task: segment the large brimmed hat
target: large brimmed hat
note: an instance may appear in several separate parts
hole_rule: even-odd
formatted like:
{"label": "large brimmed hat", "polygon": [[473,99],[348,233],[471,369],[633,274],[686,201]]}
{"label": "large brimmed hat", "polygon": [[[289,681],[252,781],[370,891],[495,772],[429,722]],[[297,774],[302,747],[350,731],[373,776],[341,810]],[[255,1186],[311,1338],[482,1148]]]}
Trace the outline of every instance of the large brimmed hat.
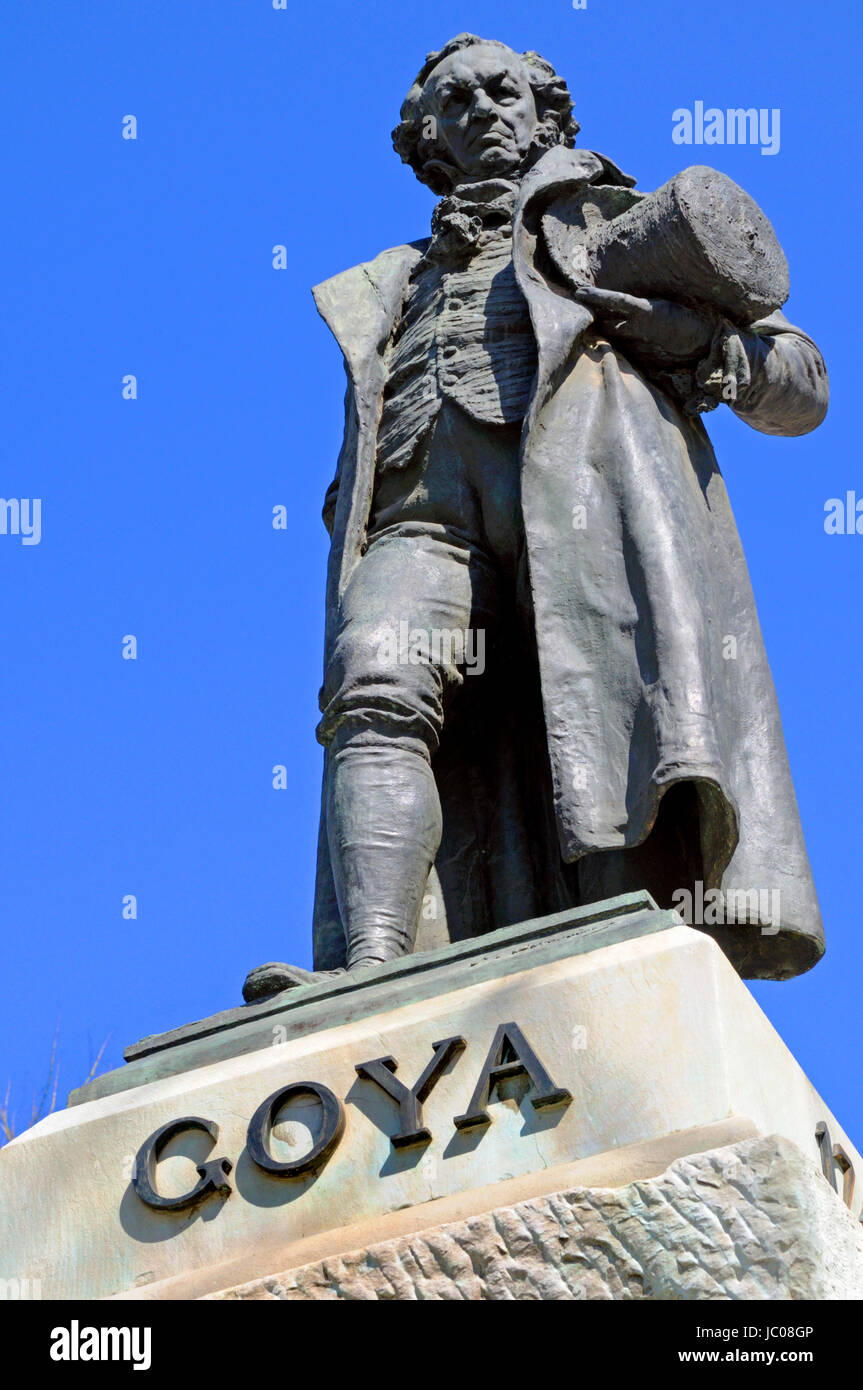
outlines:
{"label": "large brimmed hat", "polygon": [[696,305],[705,304],[744,325],[781,308],[789,294],[788,264],[771,224],[754,200],[729,177],[705,166],[691,166],[649,195],[640,195],[629,189],[587,187],[572,199],[572,221],[561,209],[543,222],[553,258],[570,277],[588,280],[600,287],[643,296],[662,297]]}

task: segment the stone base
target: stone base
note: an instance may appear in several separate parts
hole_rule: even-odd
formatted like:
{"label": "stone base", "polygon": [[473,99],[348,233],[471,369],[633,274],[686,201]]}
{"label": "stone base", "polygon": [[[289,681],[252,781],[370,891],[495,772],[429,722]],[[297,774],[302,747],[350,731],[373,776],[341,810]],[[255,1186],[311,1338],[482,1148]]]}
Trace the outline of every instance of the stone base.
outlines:
{"label": "stone base", "polygon": [[[863,1166],[858,1154],[715,943],[639,893],[500,931],[229,1011],[138,1044],[127,1052],[129,1064],[74,1093],[69,1104],[0,1150],[0,1280],[40,1280],[43,1298],[193,1299],[220,1295],[267,1296],[278,1282],[291,1297],[835,1297],[838,1285],[860,1289],[840,1187],[859,1216]],[[446,1057],[409,1125],[379,1078],[415,1087],[447,1039]],[[167,1124],[174,1134],[148,1165],[140,1155]],[[271,1098],[300,1085],[300,1092],[262,1123]],[[216,1176],[202,1194],[200,1174]]]}
{"label": "stone base", "polygon": [[863,1229],[796,1145],[774,1134],[678,1159],[659,1177],[616,1189],[580,1187],[497,1208],[473,1219],[445,1224],[265,1277],[206,1296],[215,1300],[863,1300]]}

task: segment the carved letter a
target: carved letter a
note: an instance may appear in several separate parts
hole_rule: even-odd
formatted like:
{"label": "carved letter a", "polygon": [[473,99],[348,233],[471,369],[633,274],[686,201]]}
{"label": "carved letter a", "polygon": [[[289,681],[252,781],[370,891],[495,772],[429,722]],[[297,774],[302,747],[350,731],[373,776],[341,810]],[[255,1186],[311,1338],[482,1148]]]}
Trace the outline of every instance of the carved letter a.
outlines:
{"label": "carved letter a", "polygon": [[468,1129],[490,1123],[491,1119],[485,1108],[495,1087],[503,1080],[521,1075],[527,1076],[532,1086],[531,1101],[535,1109],[544,1109],[568,1104],[573,1100],[570,1092],[555,1085],[518,1026],[514,1022],[499,1025],[466,1113],[453,1118],[457,1129]]}

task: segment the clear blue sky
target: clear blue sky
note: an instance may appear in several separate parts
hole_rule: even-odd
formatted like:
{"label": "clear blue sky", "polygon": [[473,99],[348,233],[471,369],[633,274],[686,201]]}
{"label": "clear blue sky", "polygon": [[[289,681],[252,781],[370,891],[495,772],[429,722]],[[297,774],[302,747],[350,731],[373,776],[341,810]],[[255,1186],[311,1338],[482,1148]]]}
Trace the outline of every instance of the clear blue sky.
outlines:
{"label": "clear blue sky", "polygon": [[[689,163],[712,162],[745,186],[772,217],[793,268],[788,315],[820,341],[831,372],[834,402],[823,429],[797,441],[760,436],[721,410],[708,420],[747,550],[828,935],[828,955],[814,972],[790,984],[754,986],[754,993],[857,1144],[863,1143],[861,965],[861,688],[863,536],[826,536],[824,501],[863,487],[860,441],[859,30],[855,4],[728,0],[718,9],[663,0],[593,0],[580,12],[568,0],[306,5],[275,11],[270,0],[78,0],[55,6],[33,1],[5,6],[2,163],[5,211],[0,495],[43,499],[41,544],[0,536],[3,642],[0,701],[4,719],[0,867],[3,937],[0,1083],[11,1078],[22,1109],[42,1077],[59,1014],[62,1095],[82,1078],[105,1035],[112,1066],[126,1043],[237,1003],[246,970],[273,957],[308,964],[321,753],[313,737],[320,672],[326,537],[318,513],[340,444],[344,382],[339,352],[313,310],[310,285],[387,247],[426,234],[433,201],[389,148],[402,96],[427,51],[464,29],[539,50],[568,77],[585,144],[608,154],[649,190]],[[696,103],[781,109],[781,150],[771,157],[752,147],[680,148],[671,141],[673,110]],[[290,532],[271,529],[277,503],[291,508]],[[274,272],[270,248],[287,244],[290,268]],[[137,635],[139,660],[121,660],[122,636]],[[124,374],[138,376],[138,401],[120,398]],[[289,790],[271,788],[273,764],[288,766]],[[138,921],[121,917],[123,895],[138,896]],[[126,114],[138,118],[138,141],[120,138]]]}

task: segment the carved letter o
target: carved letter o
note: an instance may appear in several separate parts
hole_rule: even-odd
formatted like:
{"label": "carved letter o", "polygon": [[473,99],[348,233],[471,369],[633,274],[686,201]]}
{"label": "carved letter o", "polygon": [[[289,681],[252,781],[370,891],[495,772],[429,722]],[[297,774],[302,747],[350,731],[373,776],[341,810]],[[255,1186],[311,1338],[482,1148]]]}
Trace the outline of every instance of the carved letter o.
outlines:
{"label": "carved letter o", "polygon": [[[286,1086],[267,1098],[256,1111],[249,1125],[247,1137],[248,1152],[254,1163],[264,1172],[281,1178],[294,1179],[302,1178],[321,1171],[341,1139],[345,1125],[345,1115],[342,1103],[326,1086],[313,1082],[300,1082]],[[277,1114],[289,1100],[302,1095],[314,1096],[320,1104],[322,1115],[321,1131],[311,1150],[302,1158],[289,1162],[277,1161],[269,1151],[269,1142]]]}

